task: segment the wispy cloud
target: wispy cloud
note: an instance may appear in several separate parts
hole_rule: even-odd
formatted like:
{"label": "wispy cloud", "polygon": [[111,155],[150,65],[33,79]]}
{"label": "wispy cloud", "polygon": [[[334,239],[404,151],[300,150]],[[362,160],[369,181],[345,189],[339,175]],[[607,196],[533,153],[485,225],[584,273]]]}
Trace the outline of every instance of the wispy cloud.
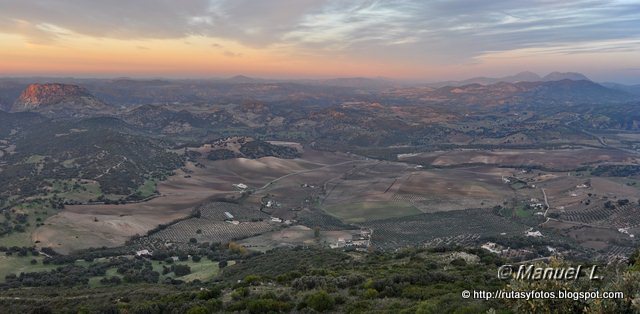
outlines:
{"label": "wispy cloud", "polygon": [[[129,39],[181,38],[193,35],[230,40],[258,49],[278,45],[291,47],[305,53],[329,56],[336,53],[352,56],[362,55],[383,60],[413,60],[417,62],[464,63],[489,52],[531,48],[547,48],[550,53],[570,53],[631,51],[640,49],[640,3],[633,1],[580,0],[576,1],[518,1],[506,0],[484,1],[468,0],[434,1],[412,0],[401,1],[381,0],[348,1],[332,0],[279,0],[265,1],[243,0],[135,0],[90,1],[82,0],[18,1],[0,0],[0,33],[21,34],[31,43],[50,44],[64,37],[66,31],[97,37]],[[213,48],[226,49],[220,45],[212,44]],[[610,43],[608,47],[600,46],[602,42]]]}

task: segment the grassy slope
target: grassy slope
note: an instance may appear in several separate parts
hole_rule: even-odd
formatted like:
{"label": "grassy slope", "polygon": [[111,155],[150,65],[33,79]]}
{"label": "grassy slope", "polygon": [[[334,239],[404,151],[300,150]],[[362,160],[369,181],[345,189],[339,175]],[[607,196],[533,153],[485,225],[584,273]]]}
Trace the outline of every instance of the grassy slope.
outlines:
{"label": "grassy slope", "polygon": [[[26,257],[12,256],[5,256],[4,254],[0,256],[0,282],[5,280],[5,276],[12,273],[18,275],[22,272],[33,272],[48,271],[54,269],[59,266],[51,264],[47,265],[42,264],[43,257],[24,256]],[[37,264],[31,264],[30,261],[35,258],[38,262]]]}

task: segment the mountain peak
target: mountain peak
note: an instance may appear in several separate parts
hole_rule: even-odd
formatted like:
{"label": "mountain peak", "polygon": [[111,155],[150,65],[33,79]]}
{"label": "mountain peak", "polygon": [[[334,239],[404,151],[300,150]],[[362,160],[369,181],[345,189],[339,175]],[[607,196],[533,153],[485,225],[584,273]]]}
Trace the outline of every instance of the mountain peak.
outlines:
{"label": "mountain peak", "polygon": [[30,84],[23,91],[13,105],[12,111],[16,112],[21,111],[33,111],[56,114],[59,111],[71,111],[75,112],[96,111],[109,110],[108,106],[94,97],[85,89],[77,85],[57,83],[46,83],[44,84]]}
{"label": "mountain peak", "polygon": [[544,81],[554,81],[565,80],[565,79],[577,81],[580,80],[584,80],[589,81],[591,80],[584,75],[580,73],[574,72],[553,72],[548,74],[541,79]]}
{"label": "mountain peak", "polygon": [[237,75],[227,79],[227,81],[235,83],[253,83],[261,81],[258,79],[243,75]]}
{"label": "mountain peak", "polygon": [[529,71],[524,71],[508,77],[510,82],[529,81],[537,81],[541,80],[541,77],[537,74],[533,72]]}
{"label": "mountain peak", "polygon": [[55,83],[48,83],[44,84],[31,84],[26,87],[17,100],[14,105],[14,111],[26,111],[38,108],[43,105],[58,103],[67,98],[89,96],[90,94],[84,89],[76,85]]}

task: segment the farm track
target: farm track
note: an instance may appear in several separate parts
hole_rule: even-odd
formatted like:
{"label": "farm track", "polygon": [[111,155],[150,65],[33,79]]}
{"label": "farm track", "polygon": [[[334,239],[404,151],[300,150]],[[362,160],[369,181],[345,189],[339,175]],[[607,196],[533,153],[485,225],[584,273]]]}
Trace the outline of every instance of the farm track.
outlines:
{"label": "farm track", "polygon": [[571,120],[573,121],[566,122],[565,125],[566,126],[574,130],[590,136],[596,139],[603,147],[613,149],[624,152],[629,153],[636,155],[640,154],[640,152],[637,151],[619,147],[612,146],[606,143],[606,142],[603,137],[593,133],[581,128],[573,127],[570,124],[578,120]]}
{"label": "farm track", "polygon": [[264,190],[273,184],[281,180],[294,176],[307,173],[318,171],[320,170],[338,166],[349,164],[351,163],[362,162],[362,160],[351,160],[353,161],[348,161],[336,164],[333,164],[324,166],[317,168],[306,170],[296,172],[285,175],[272,180],[261,187],[255,190],[255,192],[260,192]]}

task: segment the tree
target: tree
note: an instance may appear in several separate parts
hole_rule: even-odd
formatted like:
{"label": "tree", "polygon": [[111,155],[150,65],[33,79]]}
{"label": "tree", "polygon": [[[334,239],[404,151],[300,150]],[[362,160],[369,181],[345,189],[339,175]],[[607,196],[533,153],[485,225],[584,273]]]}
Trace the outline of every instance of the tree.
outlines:
{"label": "tree", "polygon": [[190,274],[191,272],[191,270],[189,266],[187,265],[176,265],[172,266],[174,274],[178,277],[184,276]]}
{"label": "tree", "polygon": [[229,250],[235,253],[244,254],[248,253],[247,252],[247,249],[243,246],[242,245],[235,242],[230,242],[228,245]]}
{"label": "tree", "polygon": [[607,209],[615,209],[615,206],[612,201],[608,200],[608,201],[604,203],[604,207]]}

